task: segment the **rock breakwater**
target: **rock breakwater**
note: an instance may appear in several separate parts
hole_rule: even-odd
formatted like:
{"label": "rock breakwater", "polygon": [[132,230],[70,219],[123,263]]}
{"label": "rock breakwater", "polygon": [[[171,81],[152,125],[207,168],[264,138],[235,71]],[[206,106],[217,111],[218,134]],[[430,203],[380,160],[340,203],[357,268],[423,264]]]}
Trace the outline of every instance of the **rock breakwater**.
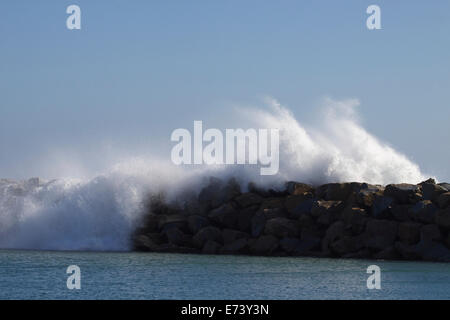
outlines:
{"label": "rock breakwater", "polygon": [[316,186],[291,181],[286,183],[283,190],[262,189],[250,183],[246,192],[242,192],[238,183],[233,178],[226,182],[212,177],[209,184],[198,194],[181,203],[168,203],[161,194],[150,197],[145,217],[133,236],[133,246],[136,251],[217,254],[238,254],[272,256],[302,256],[399,260],[417,260],[450,262],[450,184],[434,182],[433,178],[416,185],[408,184],[372,185],[365,183],[332,183]]}

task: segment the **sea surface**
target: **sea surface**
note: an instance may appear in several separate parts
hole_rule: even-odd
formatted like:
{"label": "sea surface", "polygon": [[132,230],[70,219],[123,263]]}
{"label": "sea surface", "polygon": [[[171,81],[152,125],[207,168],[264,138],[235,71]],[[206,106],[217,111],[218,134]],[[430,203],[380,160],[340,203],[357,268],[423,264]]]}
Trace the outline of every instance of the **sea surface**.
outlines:
{"label": "sea surface", "polygon": [[[0,250],[0,299],[450,299],[450,264],[418,262],[398,262],[312,258],[224,256],[117,252],[71,252]],[[366,268],[371,265],[378,265],[381,270],[381,289],[367,289],[367,280],[369,275]],[[79,290],[67,288],[67,268],[71,265],[79,266],[81,273]]]}

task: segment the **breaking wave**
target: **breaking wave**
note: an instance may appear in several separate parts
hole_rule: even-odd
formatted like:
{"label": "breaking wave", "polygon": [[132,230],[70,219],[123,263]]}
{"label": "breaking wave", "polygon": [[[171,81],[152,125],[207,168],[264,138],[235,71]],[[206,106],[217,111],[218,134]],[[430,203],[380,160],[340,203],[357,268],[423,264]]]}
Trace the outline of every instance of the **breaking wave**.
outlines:
{"label": "breaking wave", "polygon": [[268,128],[278,128],[280,135],[280,172],[275,176],[259,176],[259,169],[253,166],[175,167],[167,156],[164,160],[134,159],[123,162],[95,177],[83,180],[62,178],[50,181],[44,181],[36,178],[25,181],[0,180],[0,248],[64,250],[97,250],[120,251],[130,249],[130,236],[142,216],[144,202],[149,193],[165,190],[169,197],[176,197],[184,191],[198,192],[209,175],[225,178],[233,176],[238,178],[244,189],[250,180],[265,186],[281,186],[284,181],[294,180],[318,184],[329,182],[354,181],[382,184],[405,182],[417,183],[425,179],[418,166],[406,157],[372,135],[360,125],[355,110],[358,104],[357,100],[339,101],[328,100],[320,119],[320,124],[310,128],[300,124],[289,110],[272,99],[268,99],[269,109],[242,108],[237,111],[239,119],[245,118],[249,127]]}

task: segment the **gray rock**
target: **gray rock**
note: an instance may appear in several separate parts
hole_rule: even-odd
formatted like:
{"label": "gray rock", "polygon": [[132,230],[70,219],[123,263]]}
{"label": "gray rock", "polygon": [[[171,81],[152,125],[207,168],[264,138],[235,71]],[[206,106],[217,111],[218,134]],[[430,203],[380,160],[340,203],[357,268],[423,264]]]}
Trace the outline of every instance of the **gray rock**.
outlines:
{"label": "gray rock", "polygon": [[411,208],[411,205],[395,205],[389,209],[393,217],[398,221],[407,221],[411,220],[411,214],[409,209]]}
{"label": "gray rock", "polygon": [[387,185],[384,191],[384,195],[393,198],[399,202],[403,204],[414,203],[420,200],[422,195],[420,194],[421,190],[421,187],[417,185],[402,183],[404,184],[393,184]]}
{"label": "gray rock", "polygon": [[298,217],[304,214],[310,214],[313,203],[313,201],[312,194],[302,194],[300,195],[291,195],[287,197],[286,198],[285,203],[285,207],[291,217]]}
{"label": "gray rock", "polygon": [[251,230],[251,222],[253,217],[258,209],[258,206],[252,206],[240,210],[238,214],[237,223],[237,228],[241,231],[246,232],[250,232]]}
{"label": "gray rock", "polygon": [[450,183],[439,183],[438,185],[446,189],[448,190],[446,191],[450,191]]}
{"label": "gray rock", "polygon": [[387,248],[380,251],[373,256],[375,259],[390,260],[395,260],[400,259],[401,256],[400,256],[395,247],[396,246],[391,246]]}
{"label": "gray rock", "polygon": [[330,250],[330,244],[342,238],[345,234],[345,226],[344,222],[340,221],[336,221],[338,222],[333,223],[327,230],[322,240],[322,251],[325,252],[329,252]]}
{"label": "gray rock", "polygon": [[420,237],[421,241],[430,241],[441,240],[441,234],[440,230],[438,226],[433,224],[429,224],[421,227],[420,233]]}
{"label": "gray rock", "polygon": [[417,246],[416,250],[418,251],[422,259],[426,261],[449,262],[450,262],[450,250],[446,248],[443,244],[437,242],[431,241],[421,241]]}
{"label": "gray rock", "polygon": [[396,242],[395,244],[395,248],[402,258],[408,260],[419,260],[422,258],[421,257],[417,249],[417,245],[408,245],[401,242]]}
{"label": "gray rock", "polygon": [[177,228],[169,228],[169,229],[165,231],[165,236],[166,234],[169,243],[179,246],[188,247],[192,246],[192,238],[189,236],[185,234]]}
{"label": "gray rock", "polygon": [[357,204],[363,206],[367,207],[371,207],[373,204],[376,195],[381,195],[381,194],[384,189],[383,187],[376,185],[371,185],[364,183],[363,183],[361,187],[356,193],[356,198]]}
{"label": "gray rock", "polygon": [[399,242],[396,243],[396,247],[397,251],[401,254],[403,258],[411,260],[415,260],[420,259],[428,261],[450,262],[450,250],[440,243],[433,241],[421,241],[416,245],[406,245]]}
{"label": "gray rock", "polygon": [[258,211],[253,217],[251,223],[251,235],[254,237],[259,237],[263,232],[265,227],[266,221],[266,219],[264,214],[262,211]]}
{"label": "gray rock", "polygon": [[352,234],[357,235],[363,232],[366,224],[369,219],[368,215],[367,215],[365,210],[360,208],[354,207],[346,207],[342,213],[341,218],[347,227],[351,230]]}
{"label": "gray rock", "polygon": [[231,200],[237,196],[241,194],[240,186],[235,179],[230,179],[226,184],[220,179],[211,177],[209,183],[206,187],[202,189],[198,197],[199,203],[203,204],[212,209],[218,207]]}
{"label": "gray rock", "polygon": [[244,208],[255,205],[260,205],[263,200],[263,198],[259,195],[254,193],[248,192],[247,192],[235,198],[236,203],[242,208]]}
{"label": "gray rock", "polygon": [[382,218],[388,216],[389,216],[391,207],[392,207],[394,203],[394,199],[392,197],[384,196],[375,196],[372,207],[372,216],[376,218]]}
{"label": "gray rock", "polygon": [[249,249],[248,240],[249,239],[244,238],[240,238],[230,243],[226,244],[222,247],[220,252],[223,254],[242,254],[247,253]]}
{"label": "gray rock", "polygon": [[437,202],[440,208],[446,208],[450,206],[450,192],[445,192],[447,193],[443,193],[438,197]]}
{"label": "gray rock", "polygon": [[208,214],[208,218],[218,224],[224,227],[231,228],[235,228],[237,224],[238,218],[238,211],[229,203],[227,203],[213,210]]}
{"label": "gray rock", "polygon": [[435,221],[437,225],[443,228],[443,229],[450,230],[450,208],[446,208],[448,209],[439,210],[436,215]]}
{"label": "gray rock", "polygon": [[193,215],[188,217],[188,227],[192,234],[196,234],[198,231],[207,226],[210,224],[208,219],[202,216],[197,215]]}
{"label": "gray rock", "polygon": [[301,195],[305,193],[314,193],[314,187],[308,184],[301,183],[292,181],[290,181],[286,183],[286,187],[287,191],[290,195]]}
{"label": "gray rock", "polygon": [[266,234],[275,236],[280,238],[287,237],[297,237],[299,233],[299,227],[297,221],[284,218],[274,218],[266,221],[264,233]]}
{"label": "gray rock", "polygon": [[410,245],[418,243],[420,239],[420,231],[422,226],[420,223],[412,222],[403,222],[398,225],[398,239],[405,244]]}
{"label": "gray rock", "polygon": [[372,249],[381,250],[393,245],[396,238],[397,234],[398,223],[394,221],[373,219],[367,222],[365,234],[365,243],[368,248]]}
{"label": "gray rock", "polygon": [[425,200],[430,200],[436,202],[437,202],[438,197],[442,194],[447,192],[448,190],[445,188],[439,185],[432,183],[423,183],[422,185],[421,183],[423,198]]}
{"label": "gray rock", "polygon": [[343,256],[349,253],[352,253],[360,251],[364,246],[364,244],[360,236],[350,237],[352,236],[343,236],[343,237],[335,241],[330,243],[329,247],[330,247],[331,251],[339,256]]}
{"label": "gray rock", "polygon": [[267,220],[275,218],[286,218],[287,216],[286,212],[283,209],[279,208],[267,209],[267,208],[265,209],[260,209],[260,211],[262,211],[266,219]]}
{"label": "gray rock", "polygon": [[249,243],[249,249],[252,254],[263,255],[269,255],[273,253],[277,248],[279,243],[278,239],[276,237],[269,235],[264,235],[259,238],[255,239],[253,239]]}
{"label": "gray rock", "polygon": [[239,231],[230,229],[225,229],[223,230],[222,231],[222,238],[225,245],[233,242],[236,240],[243,238],[246,239],[250,238],[250,235],[244,232]]}
{"label": "gray rock", "polygon": [[317,218],[317,223],[327,226],[338,220],[341,212],[345,207],[343,201],[323,201],[319,200],[314,202],[312,208],[311,212],[312,216]]}
{"label": "gray rock", "polygon": [[363,184],[357,183],[331,183],[320,186],[316,190],[316,194],[318,198],[324,199],[328,201],[346,201],[350,196],[353,190],[360,187]]}
{"label": "gray rock", "polygon": [[156,251],[159,246],[160,245],[154,242],[151,238],[146,235],[139,235],[133,238],[133,245],[136,250],[141,251]]}
{"label": "gray rock", "polygon": [[294,253],[299,245],[300,244],[300,240],[297,238],[284,238],[280,240],[279,244],[281,248],[281,249],[290,254]]}
{"label": "gray rock", "polygon": [[212,240],[208,240],[204,245],[202,251],[203,254],[211,254],[209,255],[217,254],[219,251],[221,247],[222,246],[218,243]]}
{"label": "gray rock", "polygon": [[158,228],[164,232],[171,228],[177,228],[181,230],[183,230],[187,229],[187,221],[188,217],[186,215],[176,214],[173,214],[169,215],[161,215],[159,221]]}
{"label": "gray rock", "polygon": [[424,223],[431,223],[435,220],[435,216],[438,210],[438,208],[429,200],[424,200],[418,202],[408,210],[411,218],[414,220]]}
{"label": "gray rock", "polygon": [[283,238],[279,243],[282,250],[291,255],[307,255],[320,248],[321,240],[318,238],[311,238],[300,240],[297,238]]}
{"label": "gray rock", "polygon": [[201,248],[203,247],[206,242],[206,241],[211,240],[216,242],[221,243],[223,242],[222,238],[222,234],[220,230],[220,229],[217,228],[212,226],[208,226],[206,227],[201,229],[193,238],[193,242],[196,247]]}

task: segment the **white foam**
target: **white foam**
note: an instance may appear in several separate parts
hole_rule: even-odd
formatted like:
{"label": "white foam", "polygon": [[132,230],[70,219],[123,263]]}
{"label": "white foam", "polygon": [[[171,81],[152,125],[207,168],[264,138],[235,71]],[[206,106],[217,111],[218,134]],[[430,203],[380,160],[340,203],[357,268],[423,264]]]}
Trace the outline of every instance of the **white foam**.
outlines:
{"label": "white foam", "polygon": [[[244,188],[249,181],[271,186],[278,185],[287,180],[295,180],[316,184],[341,181],[361,181],[380,184],[405,182],[417,183],[425,179],[418,166],[386,143],[380,141],[361,126],[354,111],[359,102],[352,100],[337,102],[328,99],[319,125],[311,128],[301,125],[287,108],[282,107],[277,101],[269,99],[269,109],[239,109],[238,118],[247,117],[249,125],[260,128],[278,128],[280,132],[280,173],[276,176],[259,177],[259,170],[256,166],[177,167],[166,161],[137,158],[122,162],[102,174],[83,180],[63,178],[48,182],[34,180],[22,182],[0,180],[0,248],[11,248],[66,250],[130,250],[130,236],[143,213],[143,201],[150,191],[167,190],[169,199],[173,199],[183,190],[189,189],[197,193],[205,183],[205,177],[213,175],[225,178],[233,176],[238,178]],[[231,123],[229,128],[235,128]]]}

